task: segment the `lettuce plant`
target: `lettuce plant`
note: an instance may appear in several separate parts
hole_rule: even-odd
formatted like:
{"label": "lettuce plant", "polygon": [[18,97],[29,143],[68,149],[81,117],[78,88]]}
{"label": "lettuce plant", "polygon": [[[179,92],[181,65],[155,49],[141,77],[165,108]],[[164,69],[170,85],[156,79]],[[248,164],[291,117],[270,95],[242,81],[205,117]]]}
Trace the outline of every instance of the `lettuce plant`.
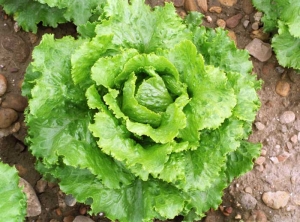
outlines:
{"label": "lettuce plant", "polygon": [[255,7],[264,13],[262,20],[264,23],[264,31],[269,32],[278,30],[278,32],[272,39],[272,46],[277,56],[279,64],[285,67],[291,67],[300,70],[300,64],[299,60],[300,54],[300,2],[297,0],[252,0]]}
{"label": "lettuce plant", "polygon": [[93,19],[94,16],[100,14],[101,10],[101,6],[106,0],[89,0],[85,1],[79,0],[0,0],[0,4],[5,9],[6,13],[14,15],[14,18],[22,28],[26,31],[33,31],[35,34],[37,31],[37,26],[41,21],[44,26],[48,26],[57,27],[58,24],[65,23],[71,20],[76,25],[80,25],[84,24],[88,21]]}
{"label": "lettuce plant", "polygon": [[252,160],[259,155],[260,145],[250,143],[246,140],[251,131],[252,122],[260,105],[256,92],[260,84],[251,73],[252,65],[246,51],[237,49],[224,30],[218,29],[216,31],[197,26],[201,20],[198,14],[190,14],[185,21],[176,15],[173,5],[169,4],[151,9],[140,0],[132,0],[129,5],[127,1],[117,0],[108,3],[104,9],[105,18],[93,23],[89,23],[80,30],[81,37],[77,39],[68,36],[57,40],[51,35],[44,35],[40,45],[33,50],[33,61],[28,67],[23,86],[23,94],[29,98],[29,108],[26,114],[26,121],[29,128],[27,142],[33,155],[38,158],[37,169],[47,177],[53,177],[58,180],[61,188],[65,193],[73,195],[77,200],[91,205],[91,213],[104,212],[106,216],[112,220],[127,221],[150,221],[154,218],[162,219],[173,218],[177,215],[183,215],[186,222],[202,218],[205,212],[211,208],[217,208],[221,202],[222,192],[234,178],[252,169]]}
{"label": "lettuce plant", "polygon": [[0,183],[0,221],[15,222],[23,222],[26,215],[26,198],[20,187],[18,186],[19,182],[19,177],[16,169],[4,163],[0,162],[0,174],[1,178]]}

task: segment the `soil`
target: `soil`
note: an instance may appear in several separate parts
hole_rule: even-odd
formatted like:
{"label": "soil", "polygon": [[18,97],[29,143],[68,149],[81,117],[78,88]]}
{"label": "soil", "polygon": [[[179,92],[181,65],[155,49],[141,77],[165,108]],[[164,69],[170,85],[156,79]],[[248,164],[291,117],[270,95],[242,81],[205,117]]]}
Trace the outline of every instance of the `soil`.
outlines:
{"label": "soil", "polygon": [[[296,222],[300,220],[300,152],[300,112],[300,76],[295,70],[285,69],[279,66],[274,53],[269,60],[263,63],[252,57],[250,58],[254,65],[253,73],[263,81],[262,89],[258,92],[262,104],[253,126],[253,132],[248,140],[262,143],[262,152],[260,160],[256,162],[252,171],[233,181],[229,187],[224,191],[223,202],[218,209],[207,212],[207,217],[201,221],[211,222],[240,221]],[[87,215],[88,206],[78,203],[71,207],[64,203],[65,195],[60,190],[58,185],[48,182],[41,193],[37,184],[43,183],[41,175],[34,168],[35,161],[25,144],[26,128],[23,112],[21,110],[18,121],[21,126],[19,131],[10,135],[0,138],[0,157],[3,162],[13,165],[18,169],[20,175],[34,187],[42,206],[42,213],[37,217],[26,218],[26,221],[40,221],[44,222],[71,221],[78,215]],[[33,49],[39,42],[43,33],[54,33],[55,37],[60,38],[66,35],[76,35],[76,28],[71,24],[62,25],[55,29],[41,26],[37,34],[28,33],[18,30],[13,19],[0,10],[0,73],[8,79],[8,90],[1,98],[2,102],[7,98],[21,94],[21,85],[26,69],[31,59],[31,53]],[[247,0],[241,0],[232,6],[224,6],[217,0],[208,0],[208,10],[213,6],[218,6],[222,8],[222,12],[205,12],[206,17],[203,24],[210,27],[215,28],[218,19],[227,19],[241,12],[242,17],[237,26],[228,30],[235,34],[237,47],[243,49],[252,40],[253,30],[251,26],[254,22],[254,15],[256,11],[250,5],[246,5]],[[279,209],[270,208],[262,201],[262,195],[269,191],[284,191],[290,194],[288,202],[285,206]],[[183,1],[173,1],[180,6],[177,8],[179,15],[184,16],[187,9],[194,9],[203,12],[197,5],[196,1],[186,1],[185,5],[181,6]],[[279,96],[275,90],[279,80],[290,86],[287,96]],[[281,123],[280,118],[285,111],[291,111],[296,115],[295,120],[290,123]],[[256,201],[253,206],[249,206],[249,202],[254,200],[250,198],[246,203],[242,199],[246,194],[252,196]],[[163,0],[148,0],[150,6],[163,5]],[[103,217],[90,217],[95,221],[110,221]],[[246,19],[251,23],[245,28],[243,24]],[[271,37],[263,36],[265,42],[270,42]],[[180,216],[171,221],[181,221]],[[265,215],[267,220],[261,219]]]}

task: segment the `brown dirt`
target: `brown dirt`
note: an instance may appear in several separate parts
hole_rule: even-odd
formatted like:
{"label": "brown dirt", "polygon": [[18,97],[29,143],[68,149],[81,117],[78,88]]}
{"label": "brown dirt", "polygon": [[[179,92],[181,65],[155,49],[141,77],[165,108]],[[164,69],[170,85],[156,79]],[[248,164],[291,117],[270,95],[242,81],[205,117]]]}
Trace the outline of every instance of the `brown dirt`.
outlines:
{"label": "brown dirt", "polygon": [[[299,166],[300,160],[299,132],[300,128],[300,109],[299,98],[300,75],[293,70],[286,70],[288,75],[282,76],[277,70],[279,66],[274,55],[268,61],[263,63],[253,58],[254,72],[263,82],[262,89],[258,92],[262,103],[261,108],[256,117],[256,121],[265,124],[265,129],[259,130],[253,125],[253,133],[248,140],[262,143],[266,160],[261,166],[255,165],[254,169],[243,176],[233,181],[231,185],[224,192],[222,207],[232,207],[232,212],[226,217],[220,209],[209,211],[203,221],[213,221],[217,222],[240,221],[234,218],[239,214],[244,221],[260,221],[251,219],[251,215],[256,215],[257,210],[261,210],[270,222],[298,222],[300,217],[300,170]],[[21,94],[20,86],[27,66],[31,59],[30,55],[34,46],[38,44],[41,37],[44,33],[54,33],[57,39],[67,34],[76,35],[76,28],[70,24],[63,25],[56,29],[46,28],[41,27],[36,35],[21,31],[15,32],[13,19],[0,10],[0,71],[8,80],[8,92],[1,98],[3,99],[10,94]],[[20,131],[0,139],[0,156],[3,162],[16,166],[20,175],[34,187],[41,178],[34,166],[35,161],[24,144],[26,129],[23,119],[23,113],[19,112]],[[82,213],[86,215],[82,210],[89,207],[78,203],[73,207],[63,206],[62,202],[64,195],[55,184],[48,183],[45,192],[37,193],[42,206],[42,215],[32,218],[27,218],[26,221],[38,221],[47,222],[53,219],[60,221],[66,221]],[[204,25],[215,28],[217,19],[226,19],[241,12],[242,16],[241,22],[232,30],[236,36],[237,47],[243,49],[251,40],[252,29],[251,25],[254,21],[253,17],[255,10],[247,15],[243,10],[243,0],[230,7],[222,6],[218,0],[210,0],[207,7],[220,6],[222,10],[221,14],[208,12],[204,14],[212,19],[210,23],[204,18]],[[288,204],[279,210],[275,210],[265,205],[262,200],[262,193],[269,191],[280,191],[290,192],[290,198]],[[258,201],[254,209],[248,210],[240,203],[239,196],[244,194],[246,186],[252,190],[251,195]],[[279,96],[275,91],[276,83],[283,78],[291,87],[289,94],[285,97]],[[278,120],[283,111],[293,111],[296,115],[296,119],[293,123],[283,124]],[[285,162],[273,163],[271,159],[275,157],[280,157],[281,154],[289,154]],[[148,3],[153,6],[158,5],[163,5],[164,0],[149,0]],[[3,47],[3,41],[11,40],[14,47],[7,48]],[[245,29],[242,23],[245,19],[250,19],[250,25]],[[185,14],[184,7],[179,7],[178,11],[181,16]],[[91,217],[95,221],[108,221],[104,218]],[[292,143],[291,139],[295,134],[299,139]],[[180,221],[179,217],[172,221]],[[264,41],[269,42],[270,38]],[[201,11],[197,6],[197,10]]]}

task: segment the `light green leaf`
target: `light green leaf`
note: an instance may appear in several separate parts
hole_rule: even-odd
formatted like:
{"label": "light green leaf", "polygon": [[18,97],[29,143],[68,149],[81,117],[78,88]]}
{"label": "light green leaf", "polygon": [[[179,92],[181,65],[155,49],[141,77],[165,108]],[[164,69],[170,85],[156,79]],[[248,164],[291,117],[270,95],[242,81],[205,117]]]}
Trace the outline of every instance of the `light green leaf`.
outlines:
{"label": "light green leaf", "polygon": [[22,190],[19,186],[19,178],[17,170],[15,168],[1,162],[0,163],[0,178],[1,176],[0,185],[0,221],[11,222],[20,222],[24,221],[26,214],[26,197]]}
{"label": "light green leaf", "polygon": [[284,22],[279,21],[279,29],[278,34],[273,37],[272,42],[272,46],[277,56],[279,64],[285,67],[292,67],[296,69],[300,69],[300,60],[299,62],[300,54],[300,38],[296,38],[291,35],[288,29],[288,26],[283,23]]}
{"label": "light green leaf", "polygon": [[175,13],[174,6],[168,3],[166,3],[164,7],[158,7],[153,10],[141,0],[132,0],[130,4],[122,0],[117,0],[113,1],[108,1],[108,5],[105,7],[105,11],[109,19],[104,21],[99,25],[97,26],[96,31],[97,35],[107,35],[114,34],[113,42],[126,48],[134,48],[141,52],[149,53],[155,51],[160,48],[168,48],[184,39],[189,38],[189,33],[187,33],[180,17]]}

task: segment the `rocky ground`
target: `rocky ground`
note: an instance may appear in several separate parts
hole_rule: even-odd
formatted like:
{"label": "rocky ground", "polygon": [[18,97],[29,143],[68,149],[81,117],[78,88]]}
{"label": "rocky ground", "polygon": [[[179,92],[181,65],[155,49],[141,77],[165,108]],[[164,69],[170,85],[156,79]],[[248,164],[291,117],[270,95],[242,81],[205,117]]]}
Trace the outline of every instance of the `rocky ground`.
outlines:
{"label": "rocky ground", "polygon": [[[236,180],[224,191],[223,202],[218,209],[209,211],[203,221],[208,222],[242,221],[279,222],[295,222],[300,221],[300,126],[300,76],[296,71],[279,66],[269,43],[272,36],[262,32],[263,25],[261,21],[262,14],[256,11],[249,0],[173,0],[179,15],[183,17],[190,11],[201,11],[205,16],[203,24],[213,28],[220,27],[228,30],[231,38],[235,41],[238,48],[249,50],[254,67],[253,73],[263,81],[262,89],[258,92],[262,103],[261,107],[253,124],[253,132],[249,139],[253,142],[260,142],[263,146],[260,157],[255,160],[254,169]],[[61,192],[56,184],[44,181],[34,169],[34,159],[30,154],[24,142],[26,131],[23,114],[27,102],[25,98],[21,96],[21,86],[26,68],[31,59],[32,48],[37,44],[44,33],[54,33],[57,39],[67,34],[76,35],[76,28],[70,24],[63,25],[56,29],[40,27],[38,34],[26,33],[19,29],[15,22],[2,11],[0,11],[0,102],[0,156],[3,162],[15,165],[24,181],[30,199],[27,221],[54,222],[83,221],[108,221],[104,215],[92,216],[87,215],[88,207],[75,201],[71,196],[67,196]],[[163,0],[149,0],[146,2],[152,6],[165,4]],[[180,216],[171,221],[181,221]]]}

